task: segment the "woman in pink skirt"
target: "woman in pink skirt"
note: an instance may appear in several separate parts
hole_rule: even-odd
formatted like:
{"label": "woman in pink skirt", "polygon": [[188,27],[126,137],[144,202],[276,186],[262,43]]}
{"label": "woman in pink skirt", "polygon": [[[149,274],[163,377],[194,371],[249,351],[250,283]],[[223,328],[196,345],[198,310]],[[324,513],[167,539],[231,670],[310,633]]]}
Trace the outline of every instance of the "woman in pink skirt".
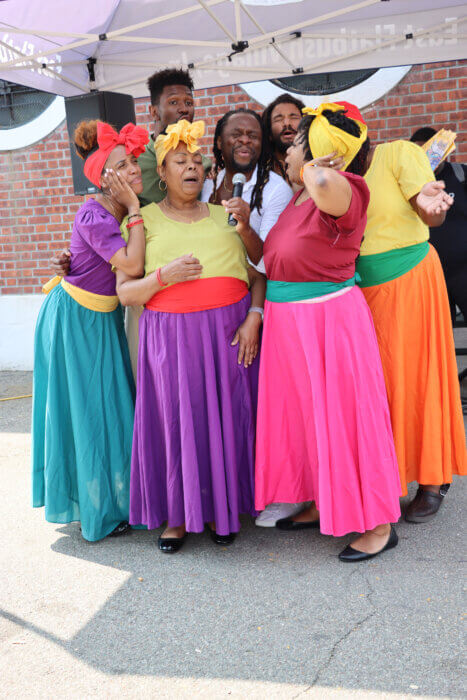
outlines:
{"label": "woman in pink skirt", "polygon": [[270,503],[312,502],[310,506],[292,518],[279,520],[276,527],[289,530],[319,527],[323,534],[341,536],[354,531],[362,534],[338,556],[343,561],[363,561],[397,545],[398,537],[391,523],[398,521],[400,486],[383,373],[372,317],[363,295],[355,283],[355,266],[366,223],[369,190],[361,175],[368,150],[365,125],[356,107],[346,112],[341,105],[327,104],[306,114],[286,158],[288,177],[303,186],[283,212],[264,245],[264,259],[268,279],[260,371],[256,471],[256,508],[261,510]]}

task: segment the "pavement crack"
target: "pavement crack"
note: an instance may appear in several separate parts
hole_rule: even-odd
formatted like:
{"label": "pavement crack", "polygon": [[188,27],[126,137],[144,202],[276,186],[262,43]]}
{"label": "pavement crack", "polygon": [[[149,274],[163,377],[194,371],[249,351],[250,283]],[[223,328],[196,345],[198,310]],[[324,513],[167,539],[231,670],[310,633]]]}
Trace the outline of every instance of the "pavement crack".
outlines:
{"label": "pavement crack", "polygon": [[350,627],[333,645],[327,657],[319,667],[310,686],[309,686],[294,697],[298,697],[317,685],[321,676],[333,661],[339,649],[340,645],[346,641],[353,633],[358,631],[372,618],[379,612],[377,607],[372,599],[375,591],[369,580],[368,574],[364,575],[362,571],[354,571],[348,578],[349,582],[354,575],[360,575],[366,584],[368,591],[364,594],[365,598],[373,609]]}
{"label": "pavement crack", "polygon": [[296,695],[295,694],[292,698],[292,700],[296,700],[296,698],[298,698],[302,695],[306,693],[310,690],[311,690],[313,686],[311,685],[302,690]]}

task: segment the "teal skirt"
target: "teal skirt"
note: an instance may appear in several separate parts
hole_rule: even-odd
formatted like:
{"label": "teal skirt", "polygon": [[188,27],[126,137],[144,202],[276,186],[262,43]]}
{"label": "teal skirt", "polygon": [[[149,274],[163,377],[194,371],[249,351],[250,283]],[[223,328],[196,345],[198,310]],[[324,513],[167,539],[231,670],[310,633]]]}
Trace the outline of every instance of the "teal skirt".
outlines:
{"label": "teal skirt", "polygon": [[134,386],[121,306],[109,313],[94,312],[83,307],[68,295],[60,285],[49,293],[40,310],[35,333],[32,433],[32,501],[34,507],[45,506],[45,519],[56,524],[80,520],[83,537],[91,542],[102,539],[129,516],[129,486],[134,412]]}

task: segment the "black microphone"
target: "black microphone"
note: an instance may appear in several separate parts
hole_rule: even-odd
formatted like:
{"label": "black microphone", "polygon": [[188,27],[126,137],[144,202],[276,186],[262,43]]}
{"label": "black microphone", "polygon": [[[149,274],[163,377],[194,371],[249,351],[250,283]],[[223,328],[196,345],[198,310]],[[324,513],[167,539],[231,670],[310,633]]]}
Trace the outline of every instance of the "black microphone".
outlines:
{"label": "black microphone", "polygon": [[[232,179],[233,190],[232,191],[232,198],[238,197],[242,197],[243,188],[246,181],[246,176],[241,173],[235,173]],[[238,222],[237,222],[232,213],[228,217],[228,224],[231,226],[236,226]]]}

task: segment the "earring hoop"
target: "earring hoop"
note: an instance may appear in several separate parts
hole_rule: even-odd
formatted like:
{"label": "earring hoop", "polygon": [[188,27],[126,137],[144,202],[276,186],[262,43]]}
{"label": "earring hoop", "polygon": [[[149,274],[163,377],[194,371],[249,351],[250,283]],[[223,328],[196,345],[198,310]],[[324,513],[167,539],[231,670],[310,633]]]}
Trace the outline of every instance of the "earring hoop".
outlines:
{"label": "earring hoop", "polygon": [[[160,179],[158,184],[159,188],[162,192],[166,192],[167,190],[167,183],[161,179]],[[165,184],[165,187],[161,186]]]}

